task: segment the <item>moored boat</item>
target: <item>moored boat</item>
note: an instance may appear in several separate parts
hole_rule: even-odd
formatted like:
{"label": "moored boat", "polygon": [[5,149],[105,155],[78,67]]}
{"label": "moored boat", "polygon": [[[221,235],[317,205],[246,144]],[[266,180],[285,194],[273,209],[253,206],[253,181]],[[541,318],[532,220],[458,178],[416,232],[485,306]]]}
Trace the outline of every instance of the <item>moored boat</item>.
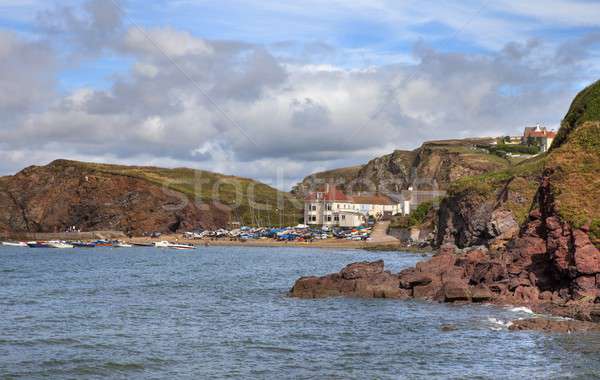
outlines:
{"label": "moored boat", "polygon": [[1,242],[2,246],[17,247],[28,247],[27,243],[23,242]]}
{"label": "moored boat", "polygon": [[28,247],[33,248],[50,248],[50,246],[45,242],[44,242],[31,241],[26,243]]}
{"label": "moored boat", "polygon": [[111,242],[104,240],[99,240],[95,242],[95,246],[98,247],[111,247],[113,246],[112,242]]}
{"label": "moored boat", "polygon": [[119,248],[132,248],[133,246],[134,245],[122,242],[116,242],[112,244],[114,245],[112,246]]}
{"label": "moored boat", "polygon": [[185,244],[175,243],[171,243],[167,241],[159,241],[161,242],[156,242],[155,241],[154,246],[158,248],[164,248],[180,250],[191,250],[195,249],[195,245]]}
{"label": "moored boat", "polygon": [[172,249],[181,250],[192,250],[196,248],[194,245],[186,244],[179,244],[175,243],[177,244],[170,244],[168,248]]}
{"label": "moored boat", "polygon": [[87,242],[73,242],[69,244],[71,244],[75,247],[80,248],[92,248],[96,247],[96,245],[95,243]]}
{"label": "moored boat", "polygon": [[69,248],[73,248],[75,247],[71,244],[61,241],[50,241],[47,243],[50,248],[65,249]]}

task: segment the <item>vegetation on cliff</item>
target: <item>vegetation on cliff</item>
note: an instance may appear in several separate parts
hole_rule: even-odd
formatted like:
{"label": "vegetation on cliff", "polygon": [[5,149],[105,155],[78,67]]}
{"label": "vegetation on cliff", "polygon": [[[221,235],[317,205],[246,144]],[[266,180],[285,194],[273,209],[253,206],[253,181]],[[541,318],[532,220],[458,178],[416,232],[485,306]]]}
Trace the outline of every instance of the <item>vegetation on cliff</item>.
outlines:
{"label": "vegetation on cliff", "polygon": [[191,201],[203,203],[220,203],[231,208],[231,221],[238,221],[243,225],[277,225],[281,222],[285,224],[293,224],[298,222],[301,217],[301,205],[296,202],[286,193],[260,182],[242,177],[225,175],[208,171],[185,168],[177,168],[171,169],[155,167],[128,166],[64,161],[68,165],[78,165],[85,169],[118,175],[128,176],[143,179],[162,187],[185,194]]}
{"label": "vegetation on cliff", "polygon": [[59,232],[73,226],[86,230],[116,230],[134,234],[153,231],[170,232],[200,228],[212,228],[225,227],[230,221],[250,225],[276,225],[280,223],[297,223],[300,216],[298,204],[293,203],[289,195],[254,180],[183,168],[173,169],[97,164],[63,160],[57,160],[46,166],[29,167],[13,176],[0,177],[0,232]]}
{"label": "vegetation on cliff", "polygon": [[447,140],[426,142],[419,148],[412,151],[397,150],[390,154],[373,159],[365,165],[322,172],[313,174],[307,177],[295,187],[294,193],[302,195],[326,182],[336,184],[341,189],[352,191],[367,191],[398,192],[406,189],[412,185],[420,189],[430,189],[434,187],[441,189],[447,189],[448,185],[463,177],[476,175],[510,167],[512,162],[508,159],[497,156],[490,151],[494,139],[463,139],[461,140]]}
{"label": "vegetation on cliff", "polygon": [[556,137],[553,142],[551,149],[557,148],[565,142],[572,131],[587,121],[596,121],[600,120],[600,81],[597,81],[584,89],[575,97],[570,107],[561,124],[561,128],[558,132]]}
{"label": "vegetation on cliff", "polygon": [[[536,195],[543,175],[551,184],[555,210],[563,220],[576,228],[588,226],[593,243],[599,247],[600,223],[600,175],[600,126],[600,82],[596,82],[577,95],[563,121],[557,137],[550,151],[502,170],[489,172],[476,176],[462,178],[449,186],[448,197],[444,203],[447,208],[454,208],[455,211],[468,204],[472,205],[487,205],[490,211],[500,209],[510,212],[519,224],[525,223],[532,208],[536,207]],[[459,219],[455,212],[440,213],[441,217]],[[464,213],[467,220],[469,213],[474,214],[472,210]],[[440,221],[443,229],[448,224],[444,221]],[[440,234],[448,234],[444,230]]]}

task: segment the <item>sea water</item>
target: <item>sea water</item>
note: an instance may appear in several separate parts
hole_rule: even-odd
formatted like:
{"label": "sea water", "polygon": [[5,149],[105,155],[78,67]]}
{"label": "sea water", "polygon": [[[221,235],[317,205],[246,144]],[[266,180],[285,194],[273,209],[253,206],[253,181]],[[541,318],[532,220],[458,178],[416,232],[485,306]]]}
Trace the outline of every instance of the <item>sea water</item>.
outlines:
{"label": "sea water", "polygon": [[[287,292],[299,276],[320,275],[340,270],[344,265],[355,261],[384,259],[387,268],[395,272],[413,265],[423,257],[414,254],[292,248],[203,247],[193,251],[169,251],[151,248],[112,249],[108,248],[62,250],[15,248],[0,248],[0,378],[45,378],[210,379],[233,378],[298,379],[321,378],[351,379],[478,378],[484,379],[521,378],[592,378],[600,376],[600,337],[595,334],[555,334],[507,331],[512,319],[532,317],[530,310],[482,305],[459,306],[421,301],[341,298],[310,300],[288,298]],[[442,331],[442,325],[452,325],[451,331]]]}

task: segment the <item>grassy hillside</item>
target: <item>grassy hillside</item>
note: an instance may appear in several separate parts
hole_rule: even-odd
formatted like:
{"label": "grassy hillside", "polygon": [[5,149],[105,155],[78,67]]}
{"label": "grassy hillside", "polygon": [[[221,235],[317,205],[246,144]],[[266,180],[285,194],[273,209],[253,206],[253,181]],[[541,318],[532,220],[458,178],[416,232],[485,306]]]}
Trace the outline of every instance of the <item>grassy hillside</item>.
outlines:
{"label": "grassy hillside", "polygon": [[552,170],[551,180],[553,185],[555,200],[555,205],[561,217],[577,227],[584,225],[590,226],[592,237],[597,243],[600,239],[600,122],[585,122],[571,133],[562,145],[551,152],[546,168]]}
{"label": "grassy hillside", "polygon": [[[295,188],[294,193],[303,194],[302,189],[310,189],[314,183],[332,182],[339,184],[351,184],[354,191],[374,191],[376,187],[383,192],[397,192],[405,189],[414,184],[421,189],[434,181],[443,189],[456,180],[465,176],[470,176],[510,167],[514,161],[494,155],[490,149],[494,140],[489,138],[464,139],[433,141],[426,142],[419,148],[411,151],[397,150],[390,154],[375,158],[364,165],[327,171],[313,174],[307,177]],[[343,189],[343,185],[338,186]]]}
{"label": "grassy hillside", "polygon": [[190,200],[205,203],[219,202],[231,209],[231,221],[238,221],[245,225],[264,225],[294,224],[299,222],[302,217],[301,208],[288,193],[283,192],[257,181],[245,178],[233,176],[228,176],[212,172],[185,168],[166,169],[166,168],[101,164],[62,160],[57,160],[51,165],[72,166],[78,166],[86,170],[118,175],[133,177],[145,180],[169,190],[177,191],[186,195]]}
{"label": "grassy hillside", "polygon": [[563,121],[556,140],[549,152],[527,160],[506,169],[483,174],[478,176],[464,178],[452,184],[449,189],[449,197],[464,198],[470,196],[477,196],[492,202],[499,194],[502,189],[507,189],[511,195],[503,207],[513,212],[520,223],[524,222],[533,203],[542,175],[548,172],[555,203],[555,209],[564,220],[577,228],[587,224],[590,228],[590,233],[596,245],[600,245],[600,160],[600,81],[588,87],[577,95]]}
{"label": "grassy hillside", "polygon": [[557,136],[553,142],[551,149],[557,148],[565,142],[570,133],[583,123],[589,121],[596,121],[600,120],[600,81],[597,81],[580,92],[574,99],[570,107],[561,124],[561,128],[558,132]]}

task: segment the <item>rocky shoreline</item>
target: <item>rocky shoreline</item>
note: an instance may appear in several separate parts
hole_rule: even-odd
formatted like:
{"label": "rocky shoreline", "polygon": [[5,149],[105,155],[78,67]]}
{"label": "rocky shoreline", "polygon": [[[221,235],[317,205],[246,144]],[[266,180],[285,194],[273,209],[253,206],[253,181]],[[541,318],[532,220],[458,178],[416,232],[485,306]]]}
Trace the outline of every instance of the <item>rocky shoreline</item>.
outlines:
{"label": "rocky shoreline", "polygon": [[[532,329],[546,331],[600,331],[600,299],[596,283],[586,286],[587,282],[576,279],[586,275],[574,276],[574,280],[569,284],[563,281],[555,282],[542,276],[539,269],[545,266],[543,256],[547,253],[535,245],[528,245],[529,249],[522,249],[522,243],[517,242],[514,249],[501,253],[491,253],[482,247],[459,251],[455,247],[445,246],[437,256],[395,274],[385,270],[383,261],[352,263],[338,272],[319,277],[312,276],[299,278],[290,291],[291,297],[306,298],[345,297],[407,299],[421,299],[441,302],[464,303],[490,303],[500,305],[526,306],[538,313],[570,318],[566,320],[515,321],[510,329],[517,330]],[[600,267],[579,266],[589,272],[600,273]],[[581,247],[589,246],[580,242]]]}

